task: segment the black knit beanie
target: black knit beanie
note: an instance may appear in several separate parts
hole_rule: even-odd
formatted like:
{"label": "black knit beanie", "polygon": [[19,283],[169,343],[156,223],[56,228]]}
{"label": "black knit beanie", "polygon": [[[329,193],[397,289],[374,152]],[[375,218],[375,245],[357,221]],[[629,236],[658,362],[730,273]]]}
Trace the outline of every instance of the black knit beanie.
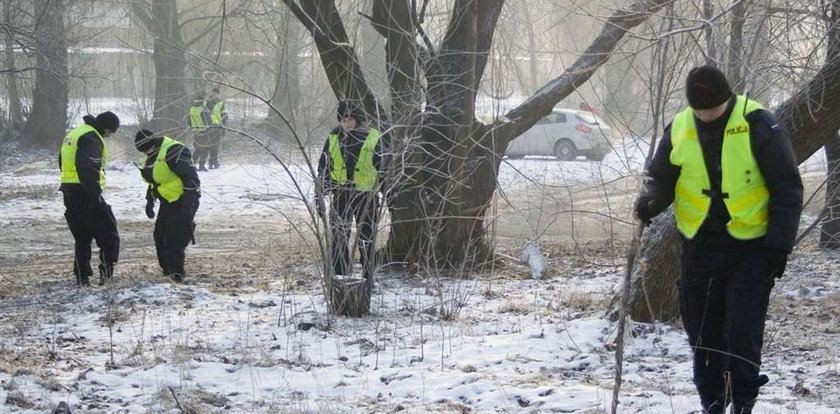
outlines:
{"label": "black knit beanie", "polygon": [[112,132],[116,132],[120,125],[120,121],[117,115],[110,111],[106,111],[96,116],[95,121],[97,126],[102,129],[107,129]]}
{"label": "black knit beanie", "polygon": [[135,146],[138,151],[144,152],[152,148],[154,144],[153,132],[149,130],[145,129],[140,129],[135,136]]}
{"label": "black knit beanie", "polygon": [[365,116],[363,112],[355,102],[349,101],[339,101],[337,109],[337,119],[339,122],[345,117],[351,117],[355,119],[360,124],[366,120]]}
{"label": "black knit beanie", "polygon": [[715,67],[707,65],[693,68],[689,73],[686,79],[686,95],[690,107],[694,109],[710,109],[722,104],[732,97],[733,93],[731,90],[725,75]]}

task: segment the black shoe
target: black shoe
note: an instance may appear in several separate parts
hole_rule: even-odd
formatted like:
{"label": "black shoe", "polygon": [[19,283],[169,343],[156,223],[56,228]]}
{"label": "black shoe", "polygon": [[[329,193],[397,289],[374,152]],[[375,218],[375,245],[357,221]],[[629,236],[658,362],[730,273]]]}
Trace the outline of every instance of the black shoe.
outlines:
{"label": "black shoe", "polygon": [[198,169],[198,171],[207,171],[207,169],[202,165],[200,165]]}
{"label": "black shoe", "polygon": [[82,287],[86,287],[91,285],[88,276],[83,276],[81,277],[77,276],[76,278],[76,282],[78,286]]}
{"label": "black shoe", "polygon": [[114,265],[100,264],[99,269],[100,276],[99,281],[99,286],[102,286],[111,281],[113,277]]}
{"label": "black shoe", "polygon": [[752,411],[753,407],[751,406],[740,406],[734,405],[732,409],[732,413],[735,414],[752,414]]}
{"label": "black shoe", "polygon": [[170,275],[170,276],[173,282],[178,283],[183,283],[183,275],[179,273],[174,273]]}

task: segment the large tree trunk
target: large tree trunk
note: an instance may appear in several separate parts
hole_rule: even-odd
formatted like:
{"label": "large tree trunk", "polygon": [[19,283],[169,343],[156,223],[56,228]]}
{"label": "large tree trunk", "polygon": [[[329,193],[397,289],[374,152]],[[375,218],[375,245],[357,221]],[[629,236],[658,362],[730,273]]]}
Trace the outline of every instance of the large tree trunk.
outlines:
{"label": "large tree trunk", "polygon": [[[297,122],[296,115],[300,98],[300,84],[298,52],[302,46],[300,40],[299,28],[295,25],[288,8],[284,8],[281,12],[279,27],[276,34],[278,47],[277,52],[277,71],[275,76],[274,89],[270,102],[289,122],[294,129]],[[283,136],[289,134],[288,127],[280,116],[270,108],[267,115],[267,122],[274,134]]]}
{"label": "large tree trunk", "polygon": [[[840,59],[833,59],[820,69],[813,79],[775,110],[779,121],[789,133],[797,160],[801,163],[831,140],[836,140],[837,132],[840,128],[840,117],[836,117],[836,108],[840,107]],[[666,237],[677,230],[671,229],[664,231],[657,227],[664,226],[674,229],[675,225],[672,219],[658,221],[651,227],[642,248],[643,253],[634,268],[631,289],[634,294],[627,300],[631,317],[638,321],[665,320],[674,319],[678,313],[674,306],[676,290],[666,288],[675,284],[679,274],[672,264],[679,262],[679,249],[673,247],[676,242],[674,237]],[[614,305],[610,310],[612,315],[617,315],[618,309]],[[665,287],[665,290],[654,290],[653,286]]]}
{"label": "large tree trunk", "polygon": [[[490,251],[484,227],[484,215],[494,192],[499,165],[508,143],[550,112],[555,105],[588,80],[600,66],[604,64],[628,31],[641,23],[669,0],[641,0],[614,14],[581,58],[560,76],[542,87],[535,95],[491,125],[482,125],[474,120],[474,99],[484,71],[503,0],[483,1],[458,0],[454,2],[452,17],[441,44],[436,52],[426,36],[420,33],[426,46],[416,55],[428,57],[422,64],[427,84],[426,108],[416,132],[398,136],[406,150],[393,165],[399,172],[400,195],[392,207],[393,219],[388,246],[392,259],[454,265],[473,260],[482,261]],[[319,50],[325,71],[335,94],[340,100],[350,97],[363,101],[369,114],[379,112],[359,65],[333,1],[319,0],[298,3],[291,0],[283,0],[311,33]],[[411,58],[415,35],[387,36],[388,42],[397,41],[409,49],[398,48],[398,53],[389,53],[389,59]],[[377,1],[395,13],[394,21],[407,18],[400,10],[410,11],[407,0]],[[414,104],[408,113],[393,113],[394,120],[401,116],[410,121],[402,125],[414,126],[420,107]],[[417,30],[422,17],[413,16],[409,32]],[[404,63],[388,62],[395,67],[404,67]],[[391,79],[392,92],[398,83]]]}
{"label": "large tree trunk", "polygon": [[[9,120],[13,125],[23,121],[22,106],[18,90],[17,71],[16,62],[14,54],[15,43],[13,38],[10,33],[6,33],[4,44],[5,48],[5,68],[7,71],[7,77],[9,105]],[[13,15],[13,8],[17,2],[8,1],[3,6],[3,22],[7,27],[11,27],[14,20]]]}
{"label": "large tree trunk", "polygon": [[176,130],[183,127],[189,100],[185,89],[186,47],[182,37],[176,0],[152,0],[152,14],[154,21],[150,28],[154,36],[153,62],[155,69],[155,93],[153,117],[151,127],[155,131],[163,132]]}
{"label": "large tree trunk", "polygon": [[[825,150],[827,165],[827,180],[824,218],[822,223],[819,243],[820,247],[828,249],[840,249],[840,136],[835,134],[826,141]],[[832,0],[831,9],[828,15],[828,40],[827,62],[840,58],[840,18],[840,0]]]}
{"label": "large tree trunk", "polygon": [[58,147],[67,129],[68,84],[67,79],[67,47],[64,24],[65,0],[36,0],[35,5],[35,15],[39,17],[34,31],[37,67],[35,88],[33,92],[32,112],[24,128],[24,135],[33,146],[50,147]]}

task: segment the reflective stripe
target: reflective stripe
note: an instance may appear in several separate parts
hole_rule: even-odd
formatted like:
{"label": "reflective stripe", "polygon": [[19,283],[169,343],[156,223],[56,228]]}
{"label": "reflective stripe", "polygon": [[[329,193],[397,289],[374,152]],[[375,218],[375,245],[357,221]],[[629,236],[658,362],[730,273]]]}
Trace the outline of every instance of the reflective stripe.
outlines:
{"label": "reflective stripe", "polygon": [[[730,217],[726,230],[736,239],[747,240],[758,238],[766,234],[768,218],[769,192],[751,150],[749,124],[744,115],[763,108],[761,105],[739,95],[725,128],[721,153],[721,191],[729,196],[723,199]],[[705,219],[711,204],[711,198],[702,192],[711,189],[702,150],[698,139],[692,110],[688,107],[676,116],[671,128],[672,150],[669,161],[682,169],[676,185],[674,205],[678,229],[689,240],[694,237]]]}
{"label": "reflective stripe", "polygon": [[100,177],[99,182],[100,188],[104,189],[105,185],[105,176],[104,169],[108,159],[109,153],[104,139],[92,125],[84,124],[75,128],[69,132],[63,141],[61,149],[61,172],[60,183],[80,184],[76,163],[76,157],[78,149],[78,140],[87,133],[92,132],[99,138],[102,144],[102,158],[100,164]]}
{"label": "reflective stripe", "polygon": [[[180,177],[172,171],[166,162],[166,155],[169,149],[175,145],[184,145],[179,142],[168,137],[163,136],[161,146],[157,153],[152,173],[153,177],[153,183],[149,183],[156,186],[158,194],[167,201],[172,203],[178,200],[183,193],[183,182]],[[148,165],[148,159],[149,155],[147,155],[146,162],[144,165]]]}

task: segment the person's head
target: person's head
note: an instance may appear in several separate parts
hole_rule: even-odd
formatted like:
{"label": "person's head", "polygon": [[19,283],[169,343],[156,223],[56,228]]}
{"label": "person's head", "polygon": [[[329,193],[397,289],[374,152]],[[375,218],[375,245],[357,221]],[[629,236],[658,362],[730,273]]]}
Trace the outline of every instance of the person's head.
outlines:
{"label": "person's head", "polygon": [[201,104],[204,102],[205,98],[205,96],[203,92],[198,92],[200,93],[197,93],[194,99],[194,104]]}
{"label": "person's head", "polygon": [[108,137],[119,129],[120,121],[117,115],[110,111],[105,112],[101,113],[95,117],[95,123],[97,127],[101,130],[103,137]]}
{"label": "person's head", "polygon": [[155,149],[154,140],[154,136],[153,132],[147,129],[141,129],[136,133],[134,142],[136,147],[138,151],[142,152],[147,155],[151,153]]}
{"label": "person's head", "polygon": [[342,128],[347,131],[359,128],[365,120],[364,112],[354,103],[350,101],[339,101],[337,109],[337,119],[340,123]]}
{"label": "person's head", "polygon": [[688,102],[694,113],[695,117],[704,122],[711,122],[717,119],[725,113],[727,105],[733,94],[725,75],[719,70],[712,66],[707,65],[693,68],[689,73],[686,79],[686,95]]}
{"label": "person's head", "polygon": [[218,88],[213,88],[210,93],[208,98],[211,100],[214,100],[219,98],[220,94],[220,89]]}

